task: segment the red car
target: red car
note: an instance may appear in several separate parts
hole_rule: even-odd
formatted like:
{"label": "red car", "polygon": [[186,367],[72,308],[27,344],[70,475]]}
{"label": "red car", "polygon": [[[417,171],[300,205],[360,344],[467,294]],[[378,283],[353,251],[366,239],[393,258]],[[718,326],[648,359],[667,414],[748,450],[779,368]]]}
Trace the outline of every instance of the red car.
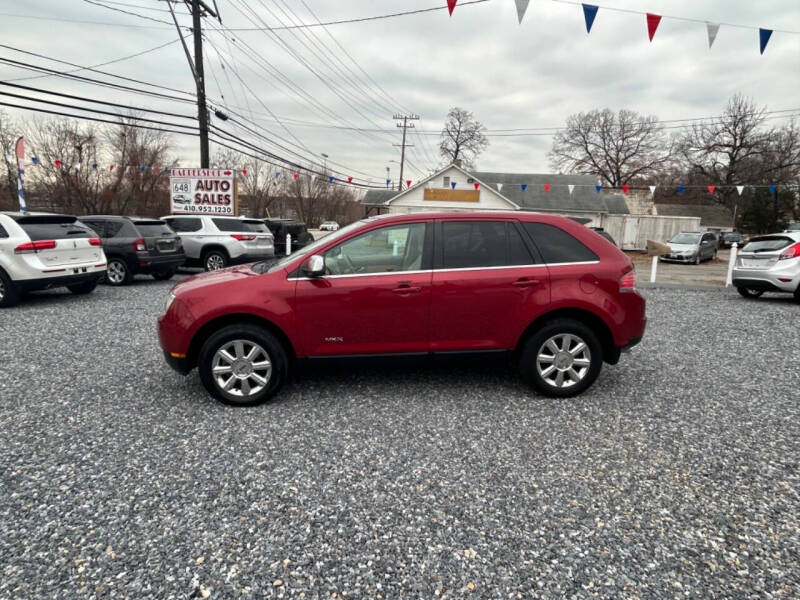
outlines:
{"label": "red car", "polygon": [[565,217],[521,212],[485,212],[477,213],[421,213],[368,218],[341,229],[276,262],[262,262],[194,276],[176,285],[167,300],[166,314],[159,319],[159,337],[168,364],[184,375],[196,366],[206,390],[224,403],[253,406],[276,395],[296,360],[338,356],[413,355],[466,352],[510,352],[516,358],[523,379],[544,395],[564,397],[582,393],[596,380],[603,362],[617,364],[621,352],[640,342],[646,325],[645,300],[636,290],[633,264],[620,250],[593,231]]}

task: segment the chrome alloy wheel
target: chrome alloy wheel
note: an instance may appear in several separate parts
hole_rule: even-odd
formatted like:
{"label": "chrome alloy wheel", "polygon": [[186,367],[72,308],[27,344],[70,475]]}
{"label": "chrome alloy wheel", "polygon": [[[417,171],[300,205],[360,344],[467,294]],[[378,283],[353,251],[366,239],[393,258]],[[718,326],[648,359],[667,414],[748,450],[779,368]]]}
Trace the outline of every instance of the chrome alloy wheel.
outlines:
{"label": "chrome alloy wheel", "polygon": [[119,261],[113,260],[108,262],[106,276],[110,283],[117,285],[124,282],[126,275],[126,267]]}
{"label": "chrome alloy wheel", "polygon": [[212,254],[207,257],[206,262],[206,270],[210,271],[223,269],[225,266],[223,257],[218,254]]}
{"label": "chrome alloy wheel", "polygon": [[259,345],[251,341],[238,339],[226,343],[215,352],[212,362],[212,370],[214,381],[219,388],[229,394],[246,398],[259,393],[269,384],[272,374],[272,364],[266,351]]}
{"label": "chrome alloy wheel", "polygon": [[555,335],[544,342],[537,352],[536,365],[539,374],[550,385],[557,388],[569,388],[583,380],[589,372],[591,361],[591,353],[587,344],[577,335],[564,333]]}

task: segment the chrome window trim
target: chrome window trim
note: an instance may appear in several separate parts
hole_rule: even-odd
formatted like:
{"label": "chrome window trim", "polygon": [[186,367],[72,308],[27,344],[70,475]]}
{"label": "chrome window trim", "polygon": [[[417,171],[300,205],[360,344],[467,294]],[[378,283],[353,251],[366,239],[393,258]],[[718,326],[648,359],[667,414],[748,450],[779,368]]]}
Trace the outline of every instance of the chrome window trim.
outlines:
{"label": "chrome window trim", "polygon": [[599,264],[599,260],[595,261],[572,262],[562,263],[543,263],[523,265],[508,265],[485,267],[472,267],[422,270],[404,271],[396,271],[369,273],[343,274],[333,275],[324,275],[312,278],[308,277],[287,278],[288,281],[303,281],[319,279],[325,279],[353,277],[379,276],[413,274],[420,274],[432,272],[438,273],[445,272],[477,271],[511,269],[521,269],[563,266]]}

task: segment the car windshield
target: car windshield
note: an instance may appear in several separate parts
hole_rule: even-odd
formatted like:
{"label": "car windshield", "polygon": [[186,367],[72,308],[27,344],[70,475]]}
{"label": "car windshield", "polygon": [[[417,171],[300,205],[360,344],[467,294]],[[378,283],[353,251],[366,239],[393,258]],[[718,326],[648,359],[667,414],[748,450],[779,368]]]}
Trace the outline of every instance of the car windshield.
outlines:
{"label": "car windshield", "polygon": [[727,233],[723,235],[724,240],[740,240],[742,236],[741,235],[740,233]]}
{"label": "car windshield", "polygon": [[165,223],[158,221],[154,221],[140,222],[142,221],[134,223],[137,229],[143,237],[156,237],[168,235],[174,235],[174,232]]}
{"label": "car windshield", "polygon": [[681,244],[697,244],[700,240],[700,234],[686,233],[679,233],[672,238],[668,243]]}
{"label": "car windshield", "polygon": [[[364,223],[364,221],[358,221],[340,229],[335,232],[328,235],[324,236],[294,253],[281,259],[278,262],[270,264],[268,272],[273,272],[285,267],[289,263],[301,257],[313,255],[317,249],[328,242],[338,239],[346,235],[351,231]],[[263,263],[259,263],[253,268],[258,272],[264,272],[263,267],[259,267]]]}
{"label": "car windshield", "polygon": [[781,250],[795,242],[790,237],[762,237],[760,238],[755,238],[745,245],[741,252],[751,252],[755,253],[760,252],[771,252]]}

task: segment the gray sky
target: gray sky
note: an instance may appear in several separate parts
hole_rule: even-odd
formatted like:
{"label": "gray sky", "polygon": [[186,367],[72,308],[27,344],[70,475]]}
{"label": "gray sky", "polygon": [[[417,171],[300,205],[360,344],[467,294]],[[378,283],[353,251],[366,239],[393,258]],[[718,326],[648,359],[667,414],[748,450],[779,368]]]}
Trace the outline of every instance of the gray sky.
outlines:
{"label": "gray sky", "polygon": [[[450,106],[468,108],[489,130],[559,127],[571,113],[599,108],[628,108],[666,120],[719,115],[730,96],[740,91],[772,110],[800,108],[800,35],[775,31],[763,56],[759,55],[757,30],[723,25],[710,52],[704,23],[669,19],[666,15],[800,32],[800,1],[753,2],[749,0],[610,0],[600,8],[591,35],[586,33],[581,6],[545,0],[532,0],[522,25],[518,25],[513,0],[491,0],[480,4],[457,6],[452,17],[443,11],[326,28],[369,76],[371,82],[322,28],[308,30],[311,40],[299,30],[274,34],[257,31],[228,33],[228,42],[220,33],[207,31],[207,93],[256,123],[277,140],[278,136],[307,149],[292,148],[305,155],[327,153],[339,172],[380,182],[390,166],[392,180],[397,178],[400,136],[391,113],[405,109],[419,114],[418,130],[438,133]],[[57,21],[2,16],[2,43],[83,65],[93,65],[145,50],[177,38],[174,29],[78,0],[27,0],[23,3],[3,2],[0,13],[43,17]],[[217,0],[226,28],[253,27],[239,11],[249,4],[270,27],[291,20],[280,10],[289,5],[303,22],[315,21],[303,2],[323,21],[379,15],[445,4],[442,0],[232,0]],[[494,137],[477,163],[482,171],[549,172],[547,156],[552,136]],[[193,83],[181,46],[177,44],[101,69],[190,92]],[[20,83],[150,108],[193,114],[193,106],[49,77]],[[406,178],[416,180],[438,163],[438,136],[412,135]],[[648,41],[644,15],[607,11],[603,6],[665,14],[652,44]],[[175,136],[176,154],[186,166],[200,162],[196,139]],[[0,56],[60,69],[68,68],[3,49]],[[353,86],[324,59],[353,70],[366,84]],[[169,21],[169,13],[114,4],[118,8]],[[156,0],[116,0],[123,3],[165,10],[166,3]],[[32,74],[0,64],[0,81]],[[127,25],[122,27],[67,22],[71,19]],[[363,134],[330,126],[386,130]],[[286,156],[267,142],[246,134],[253,142]],[[285,49],[287,45],[314,69],[316,75]],[[267,114],[268,110],[278,116],[299,142]],[[245,90],[230,67],[234,68],[254,94]],[[185,8],[177,5],[183,23],[189,23]],[[254,63],[243,43],[257,50]],[[216,50],[230,66],[223,72]],[[298,94],[312,98],[318,105],[309,105]],[[226,122],[219,126],[243,135]],[[351,102],[347,104],[323,80]],[[315,48],[316,57],[302,43]],[[220,25],[207,19],[207,27]]]}

